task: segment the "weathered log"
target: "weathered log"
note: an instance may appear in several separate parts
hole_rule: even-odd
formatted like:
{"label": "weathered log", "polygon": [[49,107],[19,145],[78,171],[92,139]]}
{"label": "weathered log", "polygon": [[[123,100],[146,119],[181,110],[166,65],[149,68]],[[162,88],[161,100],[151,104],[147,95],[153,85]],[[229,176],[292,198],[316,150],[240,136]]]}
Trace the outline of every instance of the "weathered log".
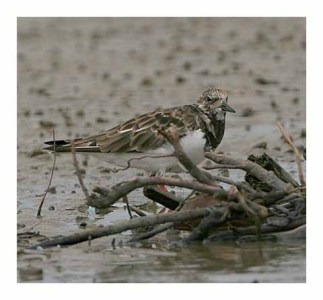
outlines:
{"label": "weathered log", "polygon": [[213,153],[214,152],[209,152],[205,154],[205,157],[219,164],[223,164],[227,166],[228,169],[232,165],[235,169],[238,164],[239,168],[243,170],[247,173],[256,177],[259,181],[267,184],[271,187],[272,191],[278,191],[288,189],[291,185],[287,184],[279,178],[271,171],[266,170],[262,167],[255,163],[248,160],[237,159]]}
{"label": "weathered log", "polygon": [[[248,160],[252,161],[252,162],[256,163],[268,171],[273,171],[278,178],[287,183],[291,183],[294,187],[298,187],[299,185],[295,179],[278,163],[266,153],[261,154],[263,155],[257,156],[253,155],[249,155]],[[251,174],[247,173],[245,177],[245,180],[255,188],[255,187],[264,185],[264,182],[259,182],[256,177]],[[264,189],[265,187],[261,188]]]}
{"label": "weathered log", "polygon": [[194,211],[173,212],[165,214],[159,214],[136,218],[131,219],[118,224],[112,225],[107,226],[89,230],[84,230],[80,232],[67,236],[54,239],[40,243],[31,247],[31,248],[35,249],[38,247],[46,248],[49,247],[53,247],[59,245],[63,246],[66,245],[71,245],[98,238],[105,236],[113,235],[128,230],[143,227],[153,226],[159,224],[171,222],[177,223],[182,222],[186,220],[191,220],[196,218],[200,218],[204,217],[208,215],[219,208],[209,207],[193,210]]}

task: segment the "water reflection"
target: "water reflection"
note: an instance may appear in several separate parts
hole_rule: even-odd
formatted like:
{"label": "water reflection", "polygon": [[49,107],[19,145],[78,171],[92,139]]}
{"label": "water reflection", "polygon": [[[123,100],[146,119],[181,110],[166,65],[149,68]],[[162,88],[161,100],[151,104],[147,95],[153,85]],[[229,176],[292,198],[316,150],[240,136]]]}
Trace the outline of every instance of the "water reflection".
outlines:
{"label": "water reflection", "polygon": [[[253,243],[241,246],[231,243],[219,245],[214,244],[202,245],[196,245],[167,249],[157,246],[157,249],[145,249],[141,248],[133,249],[118,249],[106,252],[107,259],[105,264],[100,267],[93,278],[94,282],[305,282],[305,245],[301,244],[293,245],[281,245],[271,242],[265,243]],[[110,257],[115,255],[121,256],[126,255],[127,259],[123,262],[121,260],[112,262]],[[130,257],[125,254],[132,251]]]}

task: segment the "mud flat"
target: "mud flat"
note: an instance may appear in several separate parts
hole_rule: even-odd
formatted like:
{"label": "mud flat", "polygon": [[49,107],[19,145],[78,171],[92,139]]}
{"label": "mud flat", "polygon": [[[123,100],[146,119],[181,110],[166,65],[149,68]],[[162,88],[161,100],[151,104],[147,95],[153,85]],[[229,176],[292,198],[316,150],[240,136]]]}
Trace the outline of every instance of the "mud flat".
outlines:
{"label": "mud flat", "polygon": [[[22,18],[18,21],[18,191],[18,233],[24,233],[23,243],[33,243],[44,237],[53,237],[79,231],[82,222],[95,227],[128,217],[122,204],[111,214],[89,218],[70,155],[58,155],[52,188],[45,202],[41,219],[36,218],[37,209],[49,179],[54,156],[40,151],[43,141],[52,139],[52,128],[56,129],[56,139],[97,133],[133,116],[160,107],[170,107],[193,102],[206,87],[213,86],[225,89],[229,92],[229,103],[238,113],[228,116],[225,137],[217,150],[234,157],[246,158],[249,154],[266,152],[276,159],[297,179],[297,169],[294,155],[283,141],[274,121],[280,120],[291,135],[297,147],[301,149],[306,144],[305,77],[305,18],[181,18],[177,19],[151,18],[40,19]],[[18,281],[57,282],[250,282],[255,280],[270,282],[305,282],[305,243],[282,239],[279,243],[260,245],[204,245],[179,249],[163,240],[136,247],[123,246],[121,241],[127,239],[127,234],[115,236],[117,248],[111,246],[113,237],[103,238],[92,242],[91,246],[85,243],[65,248],[57,248],[40,251],[28,250],[18,247]],[[87,187],[110,185],[132,177],[141,171],[131,170],[114,174],[107,172],[107,166],[91,157],[80,157]],[[139,190],[130,194],[129,199],[134,205],[147,201]]]}

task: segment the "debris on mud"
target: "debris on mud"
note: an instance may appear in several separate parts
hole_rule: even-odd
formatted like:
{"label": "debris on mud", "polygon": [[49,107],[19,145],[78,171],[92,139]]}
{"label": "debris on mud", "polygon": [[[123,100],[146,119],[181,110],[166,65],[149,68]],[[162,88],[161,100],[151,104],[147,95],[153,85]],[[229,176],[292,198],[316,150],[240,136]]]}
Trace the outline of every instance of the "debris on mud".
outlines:
{"label": "debris on mud", "polygon": [[[120,199],[126,199],[127,194],[140,187],[144,187],[144,195],[165,208],[161,211],[147,215],[137,208],[133,208],[127,203],[130,220],[115,224],[91,229],[83,229],[78,233],[45,241],[31,247],[33,248],[42,247],[51,247],[59,245],[70,245],[130,230],[136,232],[140,229],[140,233],[134,234],[129,241],[135,241],[147,239],[171,228],[191,232],[182,240],[185,242],[233,240],[241,243],[250,240],[259,240],[277,239],[277,234],[286,233],[306,225],[306,186],[302,170],[299,169],[299,182],[292,177],[282,166],[266,153],[256,157],[252,155],[246,160],[234,158],[212,152],[205,153],[205,157],[214,162],[203,169],[195,165],[182,149],[176,130],[172,127],[169,131],[160,131],[174,146],[176,156],[193,178],[193,180],[169,177],[137,177],[132,180],[118,183],[108,188],[102,187],[96,187],[90,195],[83,182],[74,153],[74,165],[89,206],[100,210],[109,208]],[[245,181],[234,181],[228,177],[216,176],[207,171],[213,169],[239,169],[245,172]],[[172,192],[159,190],[156,185],[164,185],[182,187],[189,189],[193,192],[187,198],[182,198]],[[277,123],[286,141],[290,144],[294,151],[298,151],[283,127]],[[228,191],[222,188],[218,182],[226,183],[231,186]],[[306,230],[302,230],[303,235],[297,231],[297,238],[305,239]],[[295,152],[298,167],[300,167],[300,154]],[[136,213],[138,217],[133,218],[132,213]]]}

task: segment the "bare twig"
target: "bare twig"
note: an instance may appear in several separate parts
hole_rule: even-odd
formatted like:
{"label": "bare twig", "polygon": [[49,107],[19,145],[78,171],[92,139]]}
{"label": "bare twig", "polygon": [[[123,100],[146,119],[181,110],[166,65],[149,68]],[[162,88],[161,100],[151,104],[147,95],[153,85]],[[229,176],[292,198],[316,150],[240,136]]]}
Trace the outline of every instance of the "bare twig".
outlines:
{"label": "bare twig", "polygon": [[55,167],[56,163],[56,150],[55,135],[55,131],[53,128],[53,136],[54,146],[53,144],[54,159],[52,168],[49,182],[46,190],[44,195],[38,208],[37,214],[37,218],[41,217],[41,210],[46,197],[48,192],[51,185],[52,180]]}
{"label": "bare twig", "polygon": [[157,227],[152,229],[152,230],[142,233],[136,235],[132,237],[129,241],[129,242],[133,242],[142,240],[150,238],[158,234],[163,232],[168,229],[174,226],[174,224],[175,223],[171,222],[161,225],[160,225]]}
{"label": "bare twig", "polygon": [[141,210],[138,208],[134,206],[132,206],[130,207],[131,211],[135,212],[138,216],[142,217],[146,216],[146,213]]}
{"label": "bare twig", "polygon": [[243,189],[250,193],[255,193],[255,190],[246,182],[238,182],[233,180],[229,178],[220,176],[212,175],[213,180],[219,181],[221,182],[235,186],[241,189]]}
{"label": "bare twig", "polygon": [[116,173],[120,171],[124,171],[129,169],[130,167],[131,169],[131,162],[136,161],[137,161],[148,158],[152,158],[156,159],[161,158],[174,157],[174,155],[172,154],[156,155],[150,154],[152,155],[145,155],[143,156],[130,158],[126,163],[127,163],[127,166],[121,168],[115,169],[110,169],[111,172]]}
{"label": "bare twig", "polygon": [[131,207],[130,207],[127,195],[123,195],[123,197],[122,195],[123,201],[126,205],[127,211],[131,220],[133,217],[131,210]]}
{"label": "bare twig", "polygon": [[192,232],[184,241],[186,242],[190,242],[202,240],[207,237],[211,229],[214,229],[214,226],[224,223],[227,219],[229,215],[230,211],[228,207],[220,207],[216,210],[211,213],[202,219],[202,220],[199,224]]}
{"label": "bare twig", "polygon": [[73,163],[76,170],[76,172],[80,185],[88,203],[90,202],[90,198],[91,198],[88,192],[86,187],[85,187],[81,173],[76,156],[74,141],[72,141],[71,144],[71,150],[73,158]]}
{"label": "bare twig", "polygon": [[242,169],[245,167],[242,165],[212,165],[208,166],[203,166],[203,169],[209,170],[218,169]]}
{"label": "bare twig", "polygon": [[296,159],[298,169],[299,177],[301,185],[306,185],[305,180],[301,164],[301,156],[297,148],[291,139],[289,135],[285,129],[279,121],[276,121],[277,125],[279,128],[286,142],[290,145],[294,152]]}
{"label": "bare twig", "polygon": [[254,222],[256,230],[256,235],[258,239],[259,239],[261,235],[260,228],[260,219],[258,215],[250,205],[248,205],[247,201],[242,193],[241,193],[237,191],[236,195],[238,198],[239,203],[241,207],[244,211],[247,216]]}

